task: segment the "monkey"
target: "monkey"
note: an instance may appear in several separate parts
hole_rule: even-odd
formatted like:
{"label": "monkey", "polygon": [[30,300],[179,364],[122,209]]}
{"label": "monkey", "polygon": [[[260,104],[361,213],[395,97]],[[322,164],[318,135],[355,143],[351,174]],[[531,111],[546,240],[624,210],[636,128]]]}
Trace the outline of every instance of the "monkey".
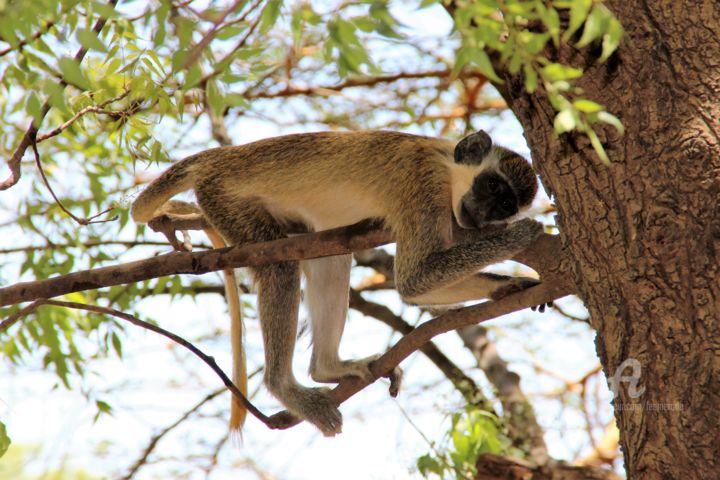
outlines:
{"label": "monkey", "polygon": [[[191,155],[170,167],[142,191],[131,207],[132,218],[140,224],[151,220],[174,194],[193,189],[201,212],[228,245],[239,245],[285,238],[299,226],[309,233],[352,224],[367,219],[379,219],[390,229],[396,242],[395,273],[396,290],[407,303],[426,305],[454,304],[484,298],[496,298],[539,283],[531,278],[500,276],[479,272],[484,266],[509,258],[525,248],[543,231],[543,225],[529,218],[520,218],[537,193],[537,179],[531,166],[521,155],[495,144],[482,129],[456,142],[443,139],[388,131],[302,133],[269,138],[242,145],[213,148]],[[301,272],[306,278],[305,298],[310,318],[313,346],[309,370],[311,378],[318,383],[335,383],[349,375],[373,381],[369,366],[377,356],[355,360],[342,360],[337,353],[347,314],[351,254],[300,261],[287,261],[252,268],[265,354],[264,385],[289,411],[316,426],[327,437],[342,432],[342,415],[325,388],[306,388],[295,379],[292,368],[300,298]]]}

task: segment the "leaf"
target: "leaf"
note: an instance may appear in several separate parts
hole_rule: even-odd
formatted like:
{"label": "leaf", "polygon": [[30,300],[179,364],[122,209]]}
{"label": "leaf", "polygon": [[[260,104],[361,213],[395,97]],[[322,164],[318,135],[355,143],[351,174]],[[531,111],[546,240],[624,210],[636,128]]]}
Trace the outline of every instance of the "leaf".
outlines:
{"label": "leaf", "polygon": [[576,126],[576,120],[575,115],[573,111],[569,109],[565,109],[560,111],[556,116],[554,122],[554,129],[557,134],[561,134],[573,130]]}
{"label": "leaf", "polygon": [[93,50],[101,52],[107,52],[107,48],[99,38],[96,32],[90,29],[83,29],[77,29],[76,35],[78,40],[83,47],[89,50]]}
{"label": "leaf", "polygon": [[567,42],[570,38],[580,27],[585,21],[592,6],[592,0],[573,0],[570,9],[570,19],[568,28],[563,35],[563,41]]}
{"label": "leaf", "polygon": [[614,115],[606,111],[602,111],[597,114],[597,120],[611,125],[616,128],[621,135],[624,135],[625,130],[624,126],[620,120]]}
{"label": "leaf", "polygon": [[609,165],[610,161],[608,156],[603,146],[594,130],[589,128],[586,133],[595,151],[598,155],[603,163]]}
{"label": "leaf", "polygon": [[111,340],[113,348],[119,358],[123,358],[123,352],[121,339],[119,337],[114,331],[111,336]]}
{"label": "leaf", "polygon": [[207,100],[210,107],[213,112],[218,115],[222,115],[225,106],[225,102],[224,97],[217,84],[218,83],[214,81],[210,81],[207,83],[206,90]]}
{"label": "leaf", "polygon": [[6,427],[4,423],[0,421],[0,458],[4,455],[8,449],[11,443],[12,443],[10,437],[8,436]]}
{"label": "leaf", "polygon": [[81,70],[77,61],[68,57],[65,57],[60,59],[58,63],[64,79],[70,84],[85,90],[91,90],[90,82]]}
{"label": "leaf", "polygon": [[500,84],[504,83],[502,79],[498,77],[492,65],[489,57],[485,51],[481,49],[476,49],[478,50],[473,51],[471,57],[473,64],[475,64],[483,75],[484,75],[490,80],[496,83]]}
{"label": "leaf", "polygon": [[282,0],[269,0],[261,15],[261,19],[259,31],[261,35],[266,33],[273,27],[277,20],[279,16],[280,12],[280,8],[282,5]]}
{"label": "leaf", "polygon": [[611,17],[611,13],[604,7],[599,5],[593,8],[584,25],[583,33],[580,39],[576,45],[577,48],[583,48],[602,36]]}
{"label": "leaf", "polygon": [[542,68],[542,77],[547,81],[554,82],[560,80],[567,80],[582,77],[583,71],[580,69],[556,63],[551,63]]}
{"label": "leaf", "polygon": [[580,99],[573,101],[573,105],[580,111],[586,113],[594,113],[602,111],[604,107],[596,102],[586,99]]}
{"label": "leaf", "polygon": [[525,87],[528,92],[532,93],[536,90],[538,82],[538,77],[537,73],[531,64],[526,63],[523,67],[524,72],[525,76]]}
{"label": "leaf", "polygon": [[609,19],[606,32],[603,36],[602,47],[602,52],[601,56],[598,60],[599,62],[603,62],[607,60],[618,47],[621,39],[624,34],[624,30],[621,24],[616,18],[613,17]]}

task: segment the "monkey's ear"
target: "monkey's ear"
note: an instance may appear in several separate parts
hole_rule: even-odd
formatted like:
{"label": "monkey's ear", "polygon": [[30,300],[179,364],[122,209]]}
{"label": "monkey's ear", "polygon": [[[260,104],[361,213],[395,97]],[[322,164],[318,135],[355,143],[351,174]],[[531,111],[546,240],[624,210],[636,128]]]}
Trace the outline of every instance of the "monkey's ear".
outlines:
{"label": "monkey's ear", "polygon": [[454,152],[454,158],[456,163],[472,165],[477,165],[481,163],[483,159],[487,156],[491,149],[492,141],[489,135],[484,130],[480,130],[463,138],[456,146]]}

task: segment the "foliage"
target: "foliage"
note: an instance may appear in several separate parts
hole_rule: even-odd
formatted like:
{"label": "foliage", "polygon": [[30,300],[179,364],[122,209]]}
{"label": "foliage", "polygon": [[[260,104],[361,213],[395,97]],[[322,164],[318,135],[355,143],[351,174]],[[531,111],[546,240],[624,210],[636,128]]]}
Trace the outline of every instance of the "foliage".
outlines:
{"label": "foliage", "polygon": [[[605,62],[618,48],[623,32],[620,22],[602,3],[591,0],[555,0],[551,2],[519,0],[502,1],[496,0],[480,0],[461,4],[455,13],[456,26],[463,34],[463,43],[457,54],[454,71],[458,72],[467,65],[473,65],[495,82],[502,83],[494,68],[489,54],[497,54],[499,63],[512,74],[523,73],[525,89],[532,94],[541,85],[545,90],[552,105],[557,111],[554,127],[557,134],[576,130],[588,136],[596,152],[607,163],[609,159],[592,125],[599,122],[610,124],[622,133],[624,128],[617,117],[604,110],[603,106],[583,97],[583,91],[573,86],[572,82],[583,74],[583,69],[552,60],[551,54],[563,42],[570,42],[577,48],[583,48],[595,43],[601,48],[597,62]],[[561,12],[569,17],[566,29],[561,29]],[[577,33],[582,27],[582,34],[578,37]]]}
{"label": "foliage", "polygon": [[510,453],[510,440],[504,435],[499,427],[499,419],[494,415],[471,405],[462,412],[454,413],[451,418],[451,426],[445,437],[437,448],[434,444],[432,452],[424,455],[417,460],[417,468],[424,477],[454,478],[461,480],[475,479],[476,473],[475,463],[479,455],[486,453],[501,454]]}

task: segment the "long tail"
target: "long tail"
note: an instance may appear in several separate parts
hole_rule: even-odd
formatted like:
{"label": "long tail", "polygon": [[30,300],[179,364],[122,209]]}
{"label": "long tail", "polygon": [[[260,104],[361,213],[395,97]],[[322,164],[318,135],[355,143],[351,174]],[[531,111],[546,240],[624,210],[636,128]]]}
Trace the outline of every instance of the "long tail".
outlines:
{"label": "long tail", "polygon": [[[232,381],[247,399],[247,370],[243,340],[243,332],[242,315],[238,285],[232,269],[224,269],[223,274],[227,300],[231,321],[231,327],[230,331],[233,362]],[[244,424],[247,414],[247,408],[233,396],[231,402],[231,416],[229,425],[231,432],[239,432]],[[227,246],[224,240],[214,229],[206,229],[205,231],[214,248],[221,248]]]}
{"label": "long tail", "polygon": [[135,200],[132,206],[131,213],[133,220],[138,223],[145,223],[152,219],[160,208],[173,196],[184,191],[188,190],[193,187],[193,179],[191,167],[195,162],[191,161],[196,157],[190,157],[175,164],[163,173],[146,187]]}

